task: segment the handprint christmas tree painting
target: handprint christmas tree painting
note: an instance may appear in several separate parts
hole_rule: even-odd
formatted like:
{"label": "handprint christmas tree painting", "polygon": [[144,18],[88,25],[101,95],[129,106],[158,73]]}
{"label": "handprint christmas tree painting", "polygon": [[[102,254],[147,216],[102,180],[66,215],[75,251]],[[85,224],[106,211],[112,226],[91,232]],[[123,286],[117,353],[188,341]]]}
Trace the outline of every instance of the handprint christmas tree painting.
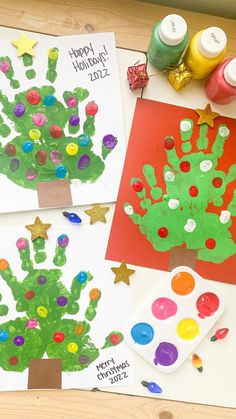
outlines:
{"label": "handprint christmas tree painting", "polygon": [[[112,108],[108,111],[104,106],[104,102],[101,98],[101,89],[97,90],[96,83],[88,85],[84,73],[75,74],[70,58],[62,39],[55,41],[56,46],[47,49],[40,41],[35,47],[36,41],[28,46],[29,38],[22,36],[8,47],[9,55],[1,55],[0,49],[0,76],[1,80],[0,103],[0,173],[22,188],[40,192],[40,185],[51,182],[52,188],[56,181],[58,186],[77,182],[77,186],[86,184],[87,187],[98,180],[106,170],[107,162],[120,141],[119,134],[119,129],[113,128],[108,119],[104,120],[104,114],[111,115],[114,121]],[[38,54],[43,52],[46,68],[40,67],[36,60]],[[66,72],[70,71],[64,80],[61,75],[62,67]],[[16,56],[16,46],[18,50],[18,61],[15,65],[12,58]],[[27,67],[23,73],[19,66]],[[18,80],[17,75],[20,71],[19,78],[27,81]],[[115,97],[115,93],[111,92],[111,96]],[[70,88],[70,84],[74,87],[76,82],[76,87]],[[80,87],[84,83],[86,88]],[[43,85],[40,83],[45,80]],[[32,56],[34,52],[36,57]]]}
{"label": "handprint christmas tree painting", "polygon": [[[126,217],[124,237],[133,237],[122,250],[118,250],[122,258],[131,263],[168,270],[173,254],[178,265],[184,264],[180,254],[194,256],[197,267],[203,276],[232,282],[236,280],[231,268],[236,254],[236,226],[235,222],[236,212],[236,166],[234,156],[236,121],[228,118],[218,117],[214,122],[215,126],[210,128],[206,122],[197,125],[198,118],[195,111],[150,101],[140,101],[137,107],[131,138],[131,142],[118,200],[119,202],[117,211],[122,220]],[[108,258],[114,259],[113,243],[116,226],[116,214],[107,253]],[[129,157],[136,147],[140,154],[140,161],[137,155],[132,157],[137,163],[133,166]],[[146,129],[141,127],[140,114],[146,122]]]}
{"label": "handprint christmas tree painting", "polygon": [[[57,239],[56,247],[53,259],[54,268],[44,269],[35,266],[30,256],[30,247],[27,238],[19,238],[16,243],[21,261],[21,269],[27,273],[22,281],[18,281],[6,259],[0,259],[0,276],[10,289],[16,304],[16,311],[23,314],[17,318],[0,323],[0,366],[3,370],[20,372],[29,367],[30,359],[51,358],[61,359],[63,372],[81,371],[85,369],[99,357],[100,351],[91,340],[89,334],[93,319],[96,317],[99,301],[101,297],[101,291],[97,288],[90,289],[84,319],[79,320],[77,315],[80,309],[78,302],[84,290],[93,279],[92,275],[89,271],[83,270],[79,271],[71,281],[69,292],[61,281],[62,273],[61,267],[67,263],[66,250],[69,243],[69,238],[66,234],[62,234]],[[39,235],[32,241],[35,254],[34,258],[37,264],[46,261],[45,244],[45,232],[51,225],[43,224],[37,217],[35,224],[28,226],[32,231],[36,229]],[[119,344],[123,339],[122,333],[113,330],[104,340],[104,348],[111,347]],[[0,305],[0,315],[4,317],[8,312],[7,303]]]}

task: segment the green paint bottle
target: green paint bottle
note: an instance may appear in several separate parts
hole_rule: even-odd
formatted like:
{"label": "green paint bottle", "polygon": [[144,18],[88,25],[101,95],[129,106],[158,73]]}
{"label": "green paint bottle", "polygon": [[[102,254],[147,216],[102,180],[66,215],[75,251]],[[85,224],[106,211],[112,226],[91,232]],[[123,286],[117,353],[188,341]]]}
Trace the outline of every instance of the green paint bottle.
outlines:
{"label": "green paint bottle", "polygon": [[162,20],[158,22],[154,28],[153,27],[152,35],[147,53],[148,59],[156,68],[162,71],[166,69],[167,67],[176,65],[181,57],[187,45],[189,37],[186,21],[180,16],[175,14],[172,14],[167,16]]}

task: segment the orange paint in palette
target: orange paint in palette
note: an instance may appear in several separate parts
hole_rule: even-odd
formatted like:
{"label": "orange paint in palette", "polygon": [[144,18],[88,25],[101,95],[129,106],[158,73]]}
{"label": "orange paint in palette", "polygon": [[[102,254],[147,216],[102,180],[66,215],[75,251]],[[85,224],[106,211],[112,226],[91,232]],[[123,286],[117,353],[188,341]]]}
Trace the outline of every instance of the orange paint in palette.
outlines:
{"label": "orange paint in palette", "polygon": [[162,372],[172,372],[179,368],[186,358],[190,355],[220,317],[223,313],[225,306],[224,300],[217,290],[214,289],[211,282],[204,279],[189,267],[181,266],[176,268],[149,294],[144,302],[132,317],[126,326],[125,331],[125,339],[128,345],[157,369]]}

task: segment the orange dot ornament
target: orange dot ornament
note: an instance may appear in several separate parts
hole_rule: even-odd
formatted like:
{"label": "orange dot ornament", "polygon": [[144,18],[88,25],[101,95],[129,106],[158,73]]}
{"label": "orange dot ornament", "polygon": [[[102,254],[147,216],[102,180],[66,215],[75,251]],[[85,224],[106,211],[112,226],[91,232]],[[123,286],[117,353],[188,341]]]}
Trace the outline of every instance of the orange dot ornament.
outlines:
{"label": "orange dot ornament", "polygon": [[193,290],[195,286],[195,281],[193,277],[190,273],[186,272],[180,272],[176,274],[175,274],[173,278],[172,279],[171,285],[174,292],[179,295],[183,295],[182,296],[190,294]]}
{"label": "orange dot ornament", "polygon": [[0,271],[3,270],[7,269],[9,265],[8,261],[4,259],[0,259]]}

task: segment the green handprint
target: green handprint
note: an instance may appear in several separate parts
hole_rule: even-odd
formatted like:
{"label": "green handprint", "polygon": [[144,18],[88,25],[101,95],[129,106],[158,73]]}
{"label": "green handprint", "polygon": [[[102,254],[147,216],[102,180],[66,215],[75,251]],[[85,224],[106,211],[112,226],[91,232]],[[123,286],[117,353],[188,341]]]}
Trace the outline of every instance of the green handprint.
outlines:
{"label": "green handprint", "polygon": [[[236,245],[230,232],[231,216],[236,216],[236,189],[234,193],[232,199],[221,212],[220,216],[210,211],[208,207],[209,203],[220,208],[224,203],[224,196],[228,184],[236,179],[236,164],[231,165],[227,174],[218,168],[218,163],[224,152],[224,144],[230,134],[229,130],[225,124],[219,125],[217,134],[214,143],[210,152],[206,153],[200,150],[207,150],[209,145],[207,134],[209,129],[206,123],[201,125],[198,139],[195,146],[191,141],[193,130],[193,120],[185,119],[180,122],[180,132],[182,143],[182,152],[187,154],[181,157],[177,154],[173,137],[166,137],[165,144],[167,163],[164,167],[163,175],[167,190],[163,191],[158,187],[154,167],[148,164],[143,166],[144,177],[150,189],[149,194],[139,178],[131,178],[131,184],[140,199],[140,206],[146,211],[143,216],[135,212],[132,206],[127,201],[123,206],[125,211],[134,224],[139,226],[139,230],[151,243],[155,250],[163,252],[168,251],[173,247],[185,245],[187,249],[193,249],[198,250],[198,259],[215,263],[220,263],[236,253]],[[193,147],[198,151],[191,152]]]}
{"label": "green handprint", "polygon": [[[93,278],[89,271],[80,271],[73,279],[69,292],[61,281],[62,271],[56,268],[50,269],[39,269],[34,267],[33,261],[30,257],[30,250],[28,240],[24,238],[19,238],[16,243],[22,263],[22,269],[28,273],[22,281],[18,281],[11,269],[8,262],[4,259],[0,259],[0,275],[11,290],[13,297],[16,302],[16,311],[24,312],[24,316],[0,324],[0,367],[7,371],[24,371],[29,365],[30,359],[41,358],[46,354],[50,358],[62,358],[62,371],[79,371],[89,366],[99,355],[99,350],[91,340],[89,334],[91,321],[95,318],[98,304],[101,297],[101,291],[96,288],[92,288],[89,293],[89,301],[83,321],[64,317],[67,314],[76,316],[80,308],[78,302],[84,289]],[[66,262],[66,248],[69,242],[69,237],[64,234],[57,238],[57,245],[53,261],[56,266],[63,266]],[[123,340],[123,336],[120,332],[112,331],[105,339],[104,348],[117,345]],[[6,306],[0,305],[0,315],[6,315],[8,310]],[[38,257],[38,249],[34,247],[36,261]]]}
{"label": "green handprint", "polygon": [[[67,178],[71,180],[78,179],[82,182],[93,182],[100,177],[105,168],[105,160],[115,147],[118,139],[112,134],[105,134],[101,142],[101,157],[95,154],[93,150],[94,141],[92,138],[95,134],[95,116],[98,111],[98,105],[93,101],[88,102],[85,108],[86,118],[83,124],[83,131],[78,135],[81,128],[81,119],[79,115],[79,104],[89,96],[89,92],[79,86],[72,91],[64,91],[63,96],[65,104],[55,97],[55,89],[51,84],[40,87],[34,86],[26,91],[19,92],[19,81],[15,77],[10,57],[0,57],[0,70],[9,81],[12,88],[17,90],[14,100],[10,102],[7,96],[0,91],[0,101],[2,108],[0,118],[0,136],[4,139],[11,135],[11,140],[0,143],[0,173],[4,174],[15,183],[24,188],[35,189],[40,182],[49,182],[55,180]],[[56,80],[57,74],[56,68],[59,55],[57,47],[48,50],[48,67],[46,73],[47,80],[52,84]],[[23,62],[26,67],[34,65],[31,55],[23,54]],[[35,72],[32,68],[26,70],[26,76],[30,79],[35,78]]]}

